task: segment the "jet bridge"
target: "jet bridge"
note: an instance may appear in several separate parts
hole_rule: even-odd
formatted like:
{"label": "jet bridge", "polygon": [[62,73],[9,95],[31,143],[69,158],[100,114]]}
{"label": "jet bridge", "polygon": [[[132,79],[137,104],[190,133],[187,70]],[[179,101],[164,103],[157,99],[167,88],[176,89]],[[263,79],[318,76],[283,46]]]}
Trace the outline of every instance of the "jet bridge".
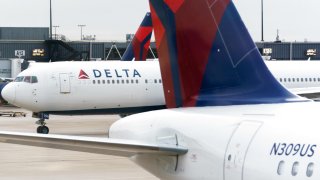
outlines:
{"label": "jet bridge", "polygon": [[[86,61],[89,60],[90,55],[90,51],[79,51],[74,48],[65,42],[61,40],[46,40],[45,42],[48,47],[49,51],[49,59],[52,61],[62,61],[73,60],[77,61],[84,60]],[[64,51],[60,51],[63,49],[64,49]]]}

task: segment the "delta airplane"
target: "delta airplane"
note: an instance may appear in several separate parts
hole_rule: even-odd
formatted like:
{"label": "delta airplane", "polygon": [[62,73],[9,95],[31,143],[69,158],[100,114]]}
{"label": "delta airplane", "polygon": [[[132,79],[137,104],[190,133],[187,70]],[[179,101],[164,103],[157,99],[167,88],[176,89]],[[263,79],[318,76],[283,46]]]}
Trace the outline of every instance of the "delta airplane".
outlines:
{"label": "delta airplane", "polygon": [[[121,58],[122,61],[130,61],[134,60],[139,61],[145,61],[147,58],[147,54],[150,46],[150,42],[152,34],[153,29],[152,24],[151,16],[150,12],[147,12],[143,20],[135,34],[133,38],[129,44],[128,47]],[[0,77],[0,100],[4,98],[2,97],[1,93],[2,89],[10,82],[11,82],[15,79],[9,78],[4,78]],[[35,62],[28,61],[31,62],[33,66]]]}
{"label": "delta airplane", "polygon": [[[62,112],[64,108],[69,111],[65,114],[96,114],[100,113],[107,114],[109,113],[114,114],[116,113],[129,114],[146,111],[165,108],[162,90],[160,72],[159,68],[153,70],[153,66],[159,66],[157,62],[149,62],[145,64],[138,62],[134,63],[130,62],[109,62],[101,61],[99,62],[68,62],[46,63],[30,63],[29,68],[16,78],[14,84],[19,84],[12,89],[10,85],[5,89],[10,89],[11,93],[6,90],[2,93],[7,83],[0,84],[0,100],[3,96],[15,105],[19,104],[20,107],[27,107],[28,103],[25,98],[21,104],[20,101],[20,95],[32,95],[32,103],[37,104],[46,101],[50,101],[44,109],[49,110],[51,105],[58,103],[58,99],[52,99],[51,95],[55,96],[60,94],[69,102],[64,105],[60,104],[58,109],[50,109],[54,112]],[[146,61],[153,29],[150,13],[147,13],[144,18],[128,47],[121,59],[123,61],[142,60]],[[39,117],[37,132],[48,133],[49,129],[45,125],[44,119],[49,118],[47,114],[36,110],[38,107],[33,106],[34,117]],[[150,82],[150,86],[140,86],[141,82],[141,76],[148,78]],[[31,87],[30,92],[23,92],[24,85]],[[141,95],[149,97],[147,101],[140,101]],[[77,93],[82,93],[94,95],[87,98]],[[83,97],[76,102],[71,100],[79,95]],[[91,91],[98,83],[102,89],[98,88],[97,91]],[[114,94],[124,97],[123,101],[118,99]],[[47,85],[54,91],[48,90],[43,90]],[[92,81],[93,77],[97,78],[98,75],[102,79]],[[87,76],[89,71],[94,73],[94,76]],[[52,83],[46,84],[45,79],[49,80]],[[94,102],[104,99],[100,104]],[[134,94],[140,91],[145,92],[142,94]],[[80,67],[75,71],[72,67]],[[116,88],[124,88],[121,92]],[[127,91],[128,86],[133,92]],[[58,90],[58,94],[53,90],[54,89]],[[69,96],[72,92],[75,96]],[[36,73],[31,73],[34,71],[39,71]],[[47,75],[42,76],[43,72]],[[158,94],[162,94],[159,98]]]}
{"label": "delta airplane", "polygon": [[119,120],[110,127],[109,138],[80,137],[56,135],[43,135],[7,132],[0,132],[0,138],[2,142],[104,154],[109,154],[127,157],[145,169],[161,179],[172,180],[197,180],[201,179],[222,180],[277,180],[288,179],[303,180],[307,179],[318,180],[320,176],[319,164],[320,152],[318,113],[320,106],[318,102],[310,101],[293,94],[281,85],[272,75],[263,61],[256,46],[252,40],[232,1],[228,0],[184,0],[178,1],[156,0],[150,0],[151,13],[155,29],[155,36],[158,50],[166,104],[169,109],[153,111],[132,115]]}

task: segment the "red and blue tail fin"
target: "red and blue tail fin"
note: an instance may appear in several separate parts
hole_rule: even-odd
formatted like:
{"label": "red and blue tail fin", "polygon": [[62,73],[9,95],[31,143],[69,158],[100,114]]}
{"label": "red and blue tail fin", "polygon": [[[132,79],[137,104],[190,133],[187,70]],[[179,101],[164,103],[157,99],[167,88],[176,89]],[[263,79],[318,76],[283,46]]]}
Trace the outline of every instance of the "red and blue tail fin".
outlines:
{"label": "red and blue tail fin", "polygon": [[231,0],[149,0],[156,41],[165,93],[166,103],[169,108],[180,107],[227,105],[270,103],[301,101],[302,99],[291,93],[277,82],[265,65],[255,44],[251,38],[234,5]]}
{"label": "red and blue tail fin", "polygon": [[150,41],[152,34],[153,29],[151,17],[150,13],[148,12],[143,20],[134,37],[127,48],[122,58],[123,61],[131,61],[134,59],[137,61],[145,61],[147,57],[148,51],[149,51]]}

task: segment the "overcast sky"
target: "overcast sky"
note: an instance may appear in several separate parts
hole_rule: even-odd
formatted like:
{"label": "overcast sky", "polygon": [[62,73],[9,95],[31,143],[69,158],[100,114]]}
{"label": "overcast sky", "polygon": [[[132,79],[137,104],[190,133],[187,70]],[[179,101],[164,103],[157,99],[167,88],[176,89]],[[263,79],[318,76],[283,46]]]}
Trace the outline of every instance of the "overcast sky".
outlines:
{"label": "overcast sky", "polygon": [[[81,24],[87,25],[83,29],[83,34],[88,35],[96,35],[98,40],[109,40],[124,41],[126,33],[134,33],[145,14],[149,9],[148,0],[52,0],[53,12],[53,25],[60,25],[57,29],[57,34],[63,34],[72,40],[80,40],[80,28],[76,25]],[[277,29],[280,31],[280,39],[287,41],[320,41],[320,21],[319,0],[264,0],[265,24],[265,41],[275,41]],[[0,26],[5,27],[49,27],[49,0],[0,0]],[[243,19],[255,41],[261,40],[261,0],[234,0]]]}

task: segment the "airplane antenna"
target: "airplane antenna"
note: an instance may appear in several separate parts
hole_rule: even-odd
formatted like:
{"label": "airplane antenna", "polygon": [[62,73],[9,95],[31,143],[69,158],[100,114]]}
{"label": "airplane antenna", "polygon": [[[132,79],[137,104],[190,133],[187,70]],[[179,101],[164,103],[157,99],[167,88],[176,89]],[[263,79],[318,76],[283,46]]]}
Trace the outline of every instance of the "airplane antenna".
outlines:
{"label": "airplane antenna", "polygon": [[277,34],[275,43],[276,42],[281,42],[279,34],[279,29],[277,29]]}

